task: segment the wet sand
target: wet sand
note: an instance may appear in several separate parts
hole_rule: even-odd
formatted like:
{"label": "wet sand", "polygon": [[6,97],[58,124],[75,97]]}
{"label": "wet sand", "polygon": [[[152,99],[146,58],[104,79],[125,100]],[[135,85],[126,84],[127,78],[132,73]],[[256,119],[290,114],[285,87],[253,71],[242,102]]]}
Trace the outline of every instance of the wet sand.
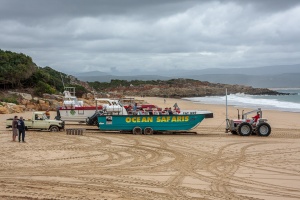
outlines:
{"label": "wet sand", "polygon": [[[273,131],[269,137],[259,137],[254,135],[245,137],[225,133],[225,106],[196,104],[188,101],[173,99],[166,99],[165,105],[163,98],[146,97],[145,101],[164,107],[172,107],[176,101],[181,109],[200,109],[209,110],[214,113],[214,118],[205,120],[191,133],[180,134],[138,135],[124,134],[112,132],[108,133],[100,132],[93,126],[82,135],[66,135],[66,132],[26,131],[26,143],[11,142],[11,129],[5,129],[5,119],[16,114],[0,115],[0,199],[147,199],[183,199],[300,199],[300,113],[292,113],[276,111],[263,111],[263,117],[268,119]],[[228,107],[229,118],[237,118],[237,107]],[[29,118],[32,113],[23,113],[17,115]],[[239,108],[248,111],[252,109]],[[51,112],[51,119],[55,113]]]}

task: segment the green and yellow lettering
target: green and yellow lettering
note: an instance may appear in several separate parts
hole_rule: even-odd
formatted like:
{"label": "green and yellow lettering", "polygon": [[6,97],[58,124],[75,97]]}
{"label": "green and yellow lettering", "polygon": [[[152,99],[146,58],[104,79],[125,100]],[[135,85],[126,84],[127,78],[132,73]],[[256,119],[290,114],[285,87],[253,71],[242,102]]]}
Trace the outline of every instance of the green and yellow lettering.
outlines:
{"label": "green and yellow lettering", "polygon": [[171,122],[176,122],[177,120],[176,121],[176,116],[173,116]]}
{"label": "green and yellow lettering", "polygon": [[147,122],[153,122],[153,117],[148,117],[147,120]]}
{"label": "green and yellow lettering", "polygon": [[156,122],[161,122],[161,118],[162,117],[158,116]]}
{"label": "green and yellow lettering", "polygon": [[183,121],[189,121],[189,116],[185,116],[185,120]]}
{"label": "green and yellow lettering", "polygon": [[132,117],[131,121],[134,123],[136,123],[136,117]]}
{"label": "green and yellow lettering", "polygon": [[146,117],[142,117],[142,121],[140,122],[147,122],[147,121]]}
{"label": "green and yellow lettering", "polygon": [[180,119],[184,116],[177,116],[177,121],[179,122],[183,121]]}
{"label": "green and yellow lettering", "polygon": [[126,123],[130,123],[131,122],[131,118],[129,117],[126,118]]}

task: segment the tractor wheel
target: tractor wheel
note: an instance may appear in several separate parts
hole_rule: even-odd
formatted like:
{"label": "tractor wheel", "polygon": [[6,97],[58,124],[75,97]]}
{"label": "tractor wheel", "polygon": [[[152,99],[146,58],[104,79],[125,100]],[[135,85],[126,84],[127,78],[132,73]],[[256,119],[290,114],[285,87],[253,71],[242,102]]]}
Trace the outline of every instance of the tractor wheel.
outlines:
{"label": "tractor wheel", "polygon": [[237,135],[238,134],[237,131],[233,130],[230,132],[234,135]]}
{"label": "tractor wheel", "polygon": [[258,136],[262,136],[266,137],[270,135],[271,131],[271,128],[269,124],[264,122],[259,124],[258,125],[256,129],[256,133]]}
{"label": "tractor wheel", "polygon": [[144,130],[144,134],[147,135],[152,135],[153,133],[153,129],[150,127],[146,127]]}
{"label": "tractor wheel", "polygon": [[244,123],[239,124],[237,128],[237,133],[241,136],[247,136],[251,135],[252,131],[252,128],[250,124],[246,122],[242,122]]}
{"label": "tractor wheel", "polygon": [[134,133],[132,134],[138,135],[142,134],[142,129],[139,127],[134,127],[132,132]]}

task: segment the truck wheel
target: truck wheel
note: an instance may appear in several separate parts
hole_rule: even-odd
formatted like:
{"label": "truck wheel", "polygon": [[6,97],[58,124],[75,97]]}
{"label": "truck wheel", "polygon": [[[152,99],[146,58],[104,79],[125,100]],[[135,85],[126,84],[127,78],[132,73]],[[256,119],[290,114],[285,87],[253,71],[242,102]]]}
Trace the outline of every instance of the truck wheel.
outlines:
{"label": "truck wheel", "polygon": [[142,129],[139,127],[134,127],[133,132],[132,130],[133,134],[138,135],[142,134]]}
{"label": "truck wheel", "polygon": [[256,129],[256,134],[259,136],[265,136],[263,137],[269,136],[271,132],[271,128],[269,124],[264,122],[259,124],[258,125]]}
{"label": "truck wheel", "polygon": [[58,132],[59,131],[59,127],[55,126],[51,126],[49,130],[51,131],[49,132]]}
{"label": "truck wheel", "polygon": [[239,124],[237,128],[237,131],[240,136],[247,136],[251,135],[252,131],[252,128],[250,124],[246,122],[242,122],[244,123]]}
{"label": "truck wheel", "polygon": [[144,130],[144,134],[147,135],[152,135],[153,133],[153,129],[150,127],[146,127]]}

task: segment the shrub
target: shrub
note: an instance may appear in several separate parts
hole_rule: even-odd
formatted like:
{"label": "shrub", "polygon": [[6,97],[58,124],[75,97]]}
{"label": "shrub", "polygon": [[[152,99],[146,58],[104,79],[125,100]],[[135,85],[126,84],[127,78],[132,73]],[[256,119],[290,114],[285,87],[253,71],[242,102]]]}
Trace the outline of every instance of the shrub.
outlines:
{"label": "shrub", "polygon": [[48,84],[44,82],[40,81],[39,81],[36,86],[34,92],[36,95],[41,96],[43,95],[43,93],[53,94],[56,93],[56,92],[55,88],[52,87]]}
{"label": "shrub", "polygon": [[18,100],[17,96],[12,96],[8,97],[4,97],[2,98],[2,102],[4,102],[18,104]]}

